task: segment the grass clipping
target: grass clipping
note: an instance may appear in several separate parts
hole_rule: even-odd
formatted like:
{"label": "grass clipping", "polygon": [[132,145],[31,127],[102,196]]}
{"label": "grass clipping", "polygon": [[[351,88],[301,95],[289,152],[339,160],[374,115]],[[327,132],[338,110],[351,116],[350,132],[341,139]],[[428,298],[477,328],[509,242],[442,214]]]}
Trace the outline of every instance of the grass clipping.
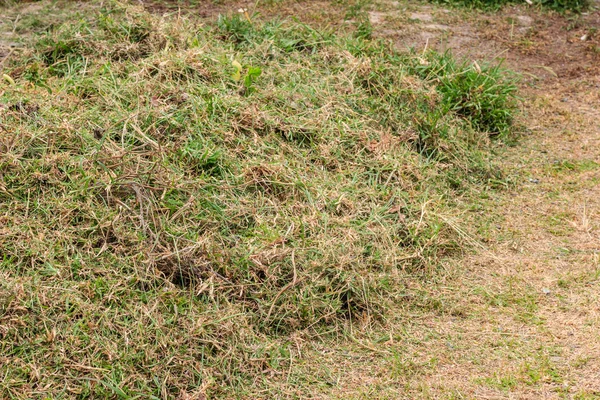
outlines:
{"label": "grass clipping", "polygon": [[338,36],[286,21],[261,22],[237,15],[222,17],[210,28],[185,19],[160,19],[134,7],[106,2],[93,18],[72,17],[72,21],[39,36],[27,52],[12,56],[0,92],[0,252],[0,325],[2,396],[27,396],[44,387],[58,388],[55,395],[164,396],[198,389],[221,395],[242,388],[266,370],[287,370],[289,335],[326,335],[344,330],[349,325],[381,322],[389,304],[406,298],[406,281],[412,275],[433,269],[439,259],[460,248],[461,237],[442,214],[455,212],[451,203],[471,187],[489,185],[503,179],[489,161],[490,136],[506,137],[511,127],[515,85],[501,69],[456,63],[449,54],[400,54],[384,43],[356,35]]}

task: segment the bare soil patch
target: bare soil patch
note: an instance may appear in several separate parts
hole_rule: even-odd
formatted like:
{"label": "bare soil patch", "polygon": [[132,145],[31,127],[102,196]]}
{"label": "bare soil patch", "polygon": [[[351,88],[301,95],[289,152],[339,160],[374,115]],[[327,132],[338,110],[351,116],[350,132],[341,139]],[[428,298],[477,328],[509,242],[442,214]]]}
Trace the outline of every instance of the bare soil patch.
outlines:
{"label": "bare soil patch", "polygon": [[272,2],[238,1],[227,0],[218,2],[196,1],[175,1],[141,0],[140,2],[146,9],[159,14],[171,13],[191,14],[197,17],[204,19],[208,22],[214,22],[217,16],[237,13],[241,10],[245,10],[251,15],[256,13],[269,18],[278,17],[282,18],[293,17],[315,26],[339,26],[344,25],[344,14],[339,11],[343,8],[331,1],[319,0],[315,1],[303,0],[291,2]]}
{"label": "bare soil patch", "polygon": [[390,3],[382,2],[378,6],[381,10],[377,21],[371,20],[376,26],[375,31],[378,35],[392,39],[401,47],[421,50],[427,47],[442,50],[448,49],[467,58],[481,60],[506,59],[508,66],[531,77],[573,79],[597,75],[600,67],[600,39],[596,32],[600,19],[599,11],[592,11],[580,16],[565,16],[547,12],[539,13],[522,6],[507,7],[502,12],[489,14],[484,13],[478,14],[476,18],[460,10],[449,10],[425,6],[419,7],[413,6],[410,12]]}

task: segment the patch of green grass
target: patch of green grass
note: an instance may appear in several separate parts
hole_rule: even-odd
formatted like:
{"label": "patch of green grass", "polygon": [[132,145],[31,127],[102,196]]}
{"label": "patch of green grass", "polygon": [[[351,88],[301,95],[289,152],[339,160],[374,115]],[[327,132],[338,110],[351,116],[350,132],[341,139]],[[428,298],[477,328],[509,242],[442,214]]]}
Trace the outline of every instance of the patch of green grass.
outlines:
{"label": "patch of green grass", "polygon": [[518,371],[509,372],[504,374],[495,373],[491,376],[481,379],[480,382],[490,387],[497,388],[509,392],[523,384],[529,386],[538,386],[544,383],[562,384],[563,380],[560,372],[554,365],[547,354],[545,349],[539,349],[534,353],[529,355],[528,361],[524,362]]}
{"label": "patch of green grass", "polygon": [[[588,8],[590,4],[588,0],[533,0],[533,4],[542,7],[562,12],[568,11],[573,12],[580,12]],[[436,2],[449,5],[454,5],[463,7],[484,9],[489,10],[496,10],[507,4],[515,4],[522,3],[521,1],[511,0],[436,0]]]}
{"label": "patch of green grass", "polygon": [[463,118],[468,122],[478,131],[484,131],[493,134],[505,134],[511,131],[516,105],[516,77],[512,77],[498,65],[492,66],[484,65],[480,67],[477,63],[457,62],[449,52],[442,54],[431,52],[428,57],[419,60],[414,65],[415,70],[421,77],[427,81],[433,82],[441,97],[439,115],[434,114],[432,118],[441,118],[451,112]]}
{"label": "patch of green grass", "polygon": [[1,397],[28,397],[50,386],[54,397],[175,397],[183,393],[221,397],[254,397],[263,390],[273,390],[273,382],[256,380],[260,376],[286,377],[298,352],[295,343],[345,335],[358,324],[382,324],[390,305],[405,298],[408,279],[434,271],[438,263],[471,243],[455,217],[461,213],[454,203],[471,190],[492,187],[502,176],[492,162],[493,134],[509,132],[514,88],[501,69],[455,63],[449,54],[425,56],[399,54],[391,45],[371,39],[364,26],[353,35],[342,36],[288,20],[263,21],[254,16],[236,14],[221,17],[211,26],[183,17],[159,18],[139,8],[115,2],[91,3],[95,12],[39,33],[27,51],[11,56],[0,92],[0,173],[3,179],[0,188],[0,311]]}
{"label": "patch of green grass", "polygon": [[582,172],[597,170],[600,166],[599,164],[592,160],[556,160],[552,165],[552,171],[557,173],[572,172]]}
{"label": "patch of green grass", "polygon": [[600,395],[598,392],[594,391],[589,392],[584,390],[581,390],[572,397],[577,400],[595,400],[600,399]]}
{"label": "patch of green grass", "polygon": [[390,358],[391,360],[392,366],[390,374],[395,377],[409,380],[419,374],[422,374],[426,371],[434,371],[439,361],[435,357],[427,360],[417,360],[411,357],[408,357],[404,354],[399,354],[398,352],[394,352]]}
{"label": "patch of green grass", "polygon": [[547,230],[554,235],[559,236],[565,236],[573,232],[575,229],[571,222],[575,219],[573,214],[569,212],[561,212],[556,214],[547,216],[546,221]]}
{"label": "patch of green grass", "polygon": [[515,319],[523,322],[540,325],[545,322],[537,315],[538,305],[538,300],[536,292],[530,287],[520,282],[509,279],[506,283],[506,289],[496,292],[491,292],[483,288],[477,288],[475,292],[483,297],[490,306],[495,307],[511,307],[515,309]]}
{"label": "patch of green grass", "polygon": [[512,375],[501,375],[495,374],[491,377],[484,378],[481,382],[492,388],[497,388],[508,392],[509,391],[517,386],[519,382],[516,376]]}
{"label": "patch of green grass", "polygon": [[533,362],[524,364],[521,369],[522,381],[526,384],[530,386],[538,385],[544,382],[551,382],[557,384],[561,384],[564,380],[562,377],[560,372],[547,355],[543,354],[538,354]]}

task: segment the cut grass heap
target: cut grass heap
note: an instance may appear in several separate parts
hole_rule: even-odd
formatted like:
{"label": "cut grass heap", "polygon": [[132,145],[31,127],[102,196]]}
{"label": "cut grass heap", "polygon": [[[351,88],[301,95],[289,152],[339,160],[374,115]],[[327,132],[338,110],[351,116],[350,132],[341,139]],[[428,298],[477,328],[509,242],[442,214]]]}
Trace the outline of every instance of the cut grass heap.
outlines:
{"label": "cut grass heap", "polygon": [[502,178],[489,162],[490,134],[508,134],[514,109],[514,84],[500,69],[455,63],[449,54],[406,55],[361,34],[339,37],[296,22],[252,20],[238,15],[221,17],[212,28],[182,18],[160,19],[132,6],[107,2],[92,18],[73,14],[70,22],[38,36],[30,50],[11,59],[0,94],[0,233],[0,392],[3,397],[35,396],[49,390],[56,396],[171,396],[196,390],[221,396],[247,395],[269,384],[254,379],[265,371],[287,371],[290,360],[290,336],[311,338],[343,334],[350,325],[382,322],[389,304],[408,298],[407,280],[435,266],[437,261],[459,248],[461,237],[449,223],[455,199],[475,186],[484,187]]}

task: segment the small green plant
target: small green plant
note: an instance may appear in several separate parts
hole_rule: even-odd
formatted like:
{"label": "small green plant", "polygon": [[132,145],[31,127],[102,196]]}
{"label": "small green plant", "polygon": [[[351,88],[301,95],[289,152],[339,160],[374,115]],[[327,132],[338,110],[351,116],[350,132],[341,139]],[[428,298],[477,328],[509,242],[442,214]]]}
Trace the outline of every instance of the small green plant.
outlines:
{"label": "small green plant", "polygon": [[580,12],[588,8],[590,4],[589,0],[538,0],[537,3],[544,7],[546,7],[558,11],[565,11]]}
{"label": "small green plant", "polygon": [[86,51],[85,46],[81,40],[69,38],[65,36],[56,38],[47,35],[36,44],[41,54],[41,61],[48,66],[48,72],[52,75],[59,76],[63,76],[71,74],[83,68],[85,63],[85,58],[84,54]]}
{"label": "small green plant", "polygon": [[98,20],[98,26],[104,30],[109,35],[118,40],[124,40],[133,43],[138,43],[147,39],[151,32],[151,25],[150,20],[143,15],[138,15],[134,17],[122,12],[122,7],[111,6],[102,8]]}
{"label": "small green plant", "polygon": [[217,27],[222,34],[224,39],[238,43],[251,41],[254,34],[254,27],[249,19],[239,14],[227,15],[219,15],[217,22]]}
{"label": "small green plant", "polygon": [[[245,94],[250,94],[256,91],[254,84],[259,76],[262,74],[262,70],[260,67],[248,66],[244,67],[237,61],[235,60],[231,63],[235,70],[232,75],[232,79],[236,82],[242,82]],[[242,76],[242,71],[244,73]]]}

